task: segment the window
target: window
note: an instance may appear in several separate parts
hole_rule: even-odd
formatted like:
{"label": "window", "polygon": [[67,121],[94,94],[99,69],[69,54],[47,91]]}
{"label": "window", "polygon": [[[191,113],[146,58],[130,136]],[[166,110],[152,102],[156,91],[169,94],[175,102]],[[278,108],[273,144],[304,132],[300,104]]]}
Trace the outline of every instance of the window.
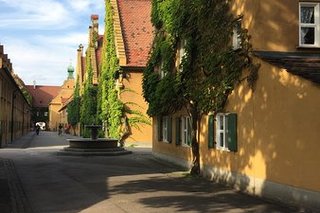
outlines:
{"label": "window", "polygon": [[181,40],[179,45],[179,49],[178,54],[179,54],[178,63],[178,69],[181,73],[183,71],[182,64],[183,58],[185,57],[186,53],[185,48],[186,44],[186,40]]}
{"label": "window", "polygon": [[239,21],[237,21],[236,24],[233,29],[232,45],[232,46],[234,50],[236,50],[240,48],[241,46],[241,22]]}
{"label": "window", "polygon": [[166,72],[164,70],[164,63],[165,62],[161,61],[160,68],[160,78],[162,79],[166,76]]}
{"label": "window", "polygon": [[161,141],[171,143],[172,139],[172,124],[171,117],[167,116],[162,116],[164,117],[158,117],[158,141]]}
{"label": "window", "polygon": [[182,122],[180,123],[182,123],[181,127],[182,143],[184,145],[190,146],[191,144],[191,130],[190,117],[183,117],[181,118]]}
{"label": "window", "polygon": [[162,118],[162,140],[166,142],[168,141],[168,117],[166,116]]}
{"label": "window", "polygon": [[214,115],[209,115],[208,122],[208,147],[211,148],[215,147],[218,149],[237,152],[237,115],[234,113],[219,113],[215,116],[215,120],[213,116]]}
{"label": "window", "polygon": [[299,45],[305,47],[319,47],[320,43],[320,16],[319,18],[320,8],[319,3],[308,3],[302,2],[304,3],[300,3],[299,8],[300,6],[299,13]]}
{"label": "window", "polygon": [[48,112],[44,112],[44,116],[47,117],[48,116]]}
{"label": "window", "polygon": [[228,146],[226,142],[226,119],[225,114],[219,113],[216,117],[216,138],[217,148],[224,149],[228,149]]}
{"label": "window", "polygon": [[184,117],[180,117],[176,118],[176,145],[180,145],[189,146],[191,145],[191,121],[189,116],[182,116]]}

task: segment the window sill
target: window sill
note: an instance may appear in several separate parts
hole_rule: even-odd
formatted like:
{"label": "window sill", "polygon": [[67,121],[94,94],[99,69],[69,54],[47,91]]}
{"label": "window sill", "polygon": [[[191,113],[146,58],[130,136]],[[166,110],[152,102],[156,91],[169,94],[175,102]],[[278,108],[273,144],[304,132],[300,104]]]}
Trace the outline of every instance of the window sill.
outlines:
{"label": "window sill", "polygon": [[215,149],[225,152],[230,152],[230,150],[228,148],[218,147]]}
{"label": "window sill", "polygon": [[299,50],[320,50],[320,45],[319,47],[313,46],[297,46],[296,49]]}
{"label": "window sill", "polygon": [[191,148],[191,146],[187,144],[183,143],[182,142],[182,147],[189,148]]}

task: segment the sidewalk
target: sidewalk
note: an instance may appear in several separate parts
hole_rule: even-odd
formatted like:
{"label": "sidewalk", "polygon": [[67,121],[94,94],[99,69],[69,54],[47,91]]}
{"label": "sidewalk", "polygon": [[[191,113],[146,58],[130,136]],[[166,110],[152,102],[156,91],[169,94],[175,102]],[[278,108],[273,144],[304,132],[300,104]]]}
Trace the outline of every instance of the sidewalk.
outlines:
{"label": "sidewalk", "polygon": [[[30,206],[29,206],[27,198],[22,186],[21,181],[16,171],[13,161],[9,159],[0,158],[0,210],[1,213],[29,213],[33,212]],[[6,147],[1,149],[23,149],[29,147],[35,135],[35,132],[29,132],[29,133],[15,140]]]}
{"label": "sidewalk", "polygon": [[36,133],[34,132],[30,132],[25,135],[15,140],[11,143],[7,145],[8,146],[4,148],[28,148],[30,145],[33,139],[36,135]]}

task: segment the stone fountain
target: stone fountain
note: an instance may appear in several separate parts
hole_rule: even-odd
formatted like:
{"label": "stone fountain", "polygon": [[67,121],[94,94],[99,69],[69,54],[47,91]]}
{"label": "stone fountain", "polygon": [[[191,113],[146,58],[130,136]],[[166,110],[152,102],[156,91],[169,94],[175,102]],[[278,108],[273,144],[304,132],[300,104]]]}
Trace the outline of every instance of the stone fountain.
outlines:
{"label": "stone fountain", "polygon": [[98,130],[102,128],[102,126],[100,125],[85,125],[85,129],[86,128],[91,130],[91,138],[68,139],[67,140],[69,143],[69,147],[66,147],[62,150],[57,153],[60,155],[69,155],[92,156],[113,156],[117,155],[130,154],[131,152],[132,151],[128,151],[121,147],[118,147],[118,141],[117,139],[105,138],[98,138]]}

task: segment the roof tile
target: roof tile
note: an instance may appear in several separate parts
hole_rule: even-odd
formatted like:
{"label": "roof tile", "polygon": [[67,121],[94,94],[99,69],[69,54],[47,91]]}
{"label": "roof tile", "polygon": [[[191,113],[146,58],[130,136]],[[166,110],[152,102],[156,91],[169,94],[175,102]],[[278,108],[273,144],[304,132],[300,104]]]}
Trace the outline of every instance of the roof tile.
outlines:
{"label": "roof tile", "polygon": [[44,86],[36,85],[35,89],[33,85],[26,85],[27,90],[28,90],[32,97],[32,106],[35,107],[48,107],[53,98],[57,96],[61,88],[60,86]]}
{"label": "roof tile", "polygon": [[153,28],[151,22],[151,0],[118,0],[118,4],[121,23],[125,46],[127,59],[127,66],[146,66],[150,49],[151,47],[153,36]]}

